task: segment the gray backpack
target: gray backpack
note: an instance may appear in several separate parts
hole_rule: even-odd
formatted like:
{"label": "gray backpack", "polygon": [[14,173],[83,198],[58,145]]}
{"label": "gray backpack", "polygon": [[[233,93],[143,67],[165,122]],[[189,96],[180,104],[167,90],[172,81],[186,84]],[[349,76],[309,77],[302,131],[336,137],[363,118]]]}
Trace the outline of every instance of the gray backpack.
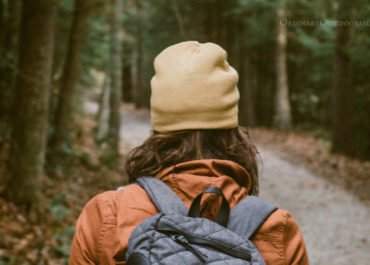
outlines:
{"label": "gray backpack", "polygon": [[[248,196],[231,209],[222,192],[216,187],[210,187],[196,197],[188,210],[180,198],[165,184],[157,178],[151,177],[139,177],[137,182],[147,193],[159,211],[159,213],[143,221],[133,232],[130,237],[126,254],[127,265],[176,265],[180,264],[193,265],[203,264],[222,265],[237,265],[241,264],[256,265],[266,264],[250,238],[253,234],[272,212],[276,210],[275,206],[269,204],[254,196]],[[222,202],[215,221],[211,221],[200,216],[200,202],[204,193],[214,193],[222,197]]]}

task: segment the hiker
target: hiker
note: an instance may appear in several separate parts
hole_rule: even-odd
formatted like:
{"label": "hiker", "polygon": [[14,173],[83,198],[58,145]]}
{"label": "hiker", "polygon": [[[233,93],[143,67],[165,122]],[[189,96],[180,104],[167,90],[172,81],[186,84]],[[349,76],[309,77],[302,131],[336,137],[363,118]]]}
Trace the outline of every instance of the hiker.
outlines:
{"label": "hiker", "polygon": [[[295,221],[288,212],[260,201],[257,197],[259,189],[258,184],[257,151],[247,132],[238,126],[238,109],[239,93],[237,88],[238,74],[227,62],[227,53],[219,46],[212,43],[201,44],[195,41],[187,41],[168,47],[157,56],[154,62],[155,74],[151,81],[151,121],[153,133],[144,143],[131,151],[126,162],[126,171],[132,183],[114,191],[108,191],[96,196],[87,203],[78,220],[71,250],[70,265],[95,264],[107,265],[120,264],[152,264],[140,253],[127,263],[129,255],[142,249],[147,250],[154,239],[147,239],[143,236],[158,236],[158,231],[146,233],[144,222],[149,226],[153,217],[157,223],[164,217],[157,215],[161,204],[166,204],[163,209],[172,213],[181,212],[186,215],[189,207],[189,216],[179,218],[196,222],[195,229],[199,226],[212,227],[222,230],[221,242],[225,246],[220,248],[220,242],[212,243],[208,234],[202,237],[184,235],[163,232],[162,238],[178,249],[173,258],[182,258],[181,264],[208,264],[207,260],[227,254],[236,259],[235,263],[231,262],[226,264],[251,264],[240,260],[257,259],[261,256],[261,262],[252,264],[263,264],[263,260],[268,265],[309,264],[303,237]],[[241,243],[238,252],[239,243],[232,247],[228,246],[231,237],[235,242],[242,242],[243,232],[235,233],[228,230],[229,224],[234,224],[235,230],[247,232],[251,243]],[[241,201],[253,210],[235,212]],[[250,255],[243,255],[243,247],[252,248]],[[251,220],[265,211],[265,215],[255,222]],[[177,264],[177,262],[162,261],[155,264]],[[199,259],[198,263],[190,263],[192,259]],[[174,220],[171,216],[168,220]]]}

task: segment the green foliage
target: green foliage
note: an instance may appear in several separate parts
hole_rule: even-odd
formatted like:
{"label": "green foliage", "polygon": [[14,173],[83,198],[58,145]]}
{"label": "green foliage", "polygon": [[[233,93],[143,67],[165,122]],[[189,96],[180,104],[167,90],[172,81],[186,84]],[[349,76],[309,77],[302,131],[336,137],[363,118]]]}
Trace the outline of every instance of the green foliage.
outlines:
{"label": "green foliage", "polygon": [[0,265],[13,265],[17,264],[16,261],[17,263],[17,258],[14,256],[10,256],[6,258],[0,258]]}
{"label": "green foliage", "polygon": [[105,14],[95,14],[89,19],[88,26],[88,30],[84,48],[83,51],[82,64],[87,66],[86,69],[93,68],[100,70],[106,70],[110,60],[110,47],[111,35],[106,33],[110,31],[109,21],[109,17]]}
{"label": "green foliage", "polygon": [[259,9],[266,10],[270,10],[275,8],[278,2],[279,1],[265,0],[238,0],[237,3],[237,7],[235,10],[235,12],[237,12],[241,10],[253,10],[255,11]]}
{"label": "green foliage", "polygon": [[331,74],[334,45],[334,29],[330,28],[325,28],[319,27],[314,29],[298,27],[294,29],[294,37],[289,44],[290,53],[288,57],[289,61],[289,69],[291,96],[295,120],[304,123],[310,122],[319,126],[324,126],[328,123],[330,112],[330,94]]}
{"label": "green foliage", "polygon": [[63,221],[66,216],[68,216],[69,213],[70,215],[70,211],[68,207],[63,204],[54,201],[51,206],[51,212],[54,218],[59,221]]}
{"label": "green foliage", "polygon": [[109,148],[105,148],[103,151],[101,156],[100,157],[100,162],[104,165],[109,167],[113,167],[117,166],[117,156],[114,151],[110,150]]}
{"label": "green foliage", "polygon": [[59,232],[54,234],[53,237],[54,241],[57,243],[53,250],[54,250],[56,256],[65,260],[64,264],[68,264],[68,262],[70,251],[70,245],[75,231],[75,227],[73,226],[67,226],[67,227],[63,229]]}
{"label": "green foliage", "polygon": [[58,1],[59,7],[59,12],[65,12],[72,13],[74,9],[74,1],[72,0],[60,0]]}

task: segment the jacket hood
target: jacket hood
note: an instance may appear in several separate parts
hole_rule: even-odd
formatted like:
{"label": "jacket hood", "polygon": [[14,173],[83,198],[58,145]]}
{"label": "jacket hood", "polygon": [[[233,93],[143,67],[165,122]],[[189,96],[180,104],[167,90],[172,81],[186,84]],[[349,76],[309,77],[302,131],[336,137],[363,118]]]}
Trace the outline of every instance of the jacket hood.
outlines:
{"label": "jacket hood", "polygon": [[192,200],[207,188],[212,185],[221,189],[232,207],[247,194],[250,189],[251,178],[247,171],[238,164],[232,161],[226,160],[209,159],[207,160],[195,160],[182,163],[166,168],[155,176],[163,181],[177,193],[177,194],[185,203],[189,207]]}

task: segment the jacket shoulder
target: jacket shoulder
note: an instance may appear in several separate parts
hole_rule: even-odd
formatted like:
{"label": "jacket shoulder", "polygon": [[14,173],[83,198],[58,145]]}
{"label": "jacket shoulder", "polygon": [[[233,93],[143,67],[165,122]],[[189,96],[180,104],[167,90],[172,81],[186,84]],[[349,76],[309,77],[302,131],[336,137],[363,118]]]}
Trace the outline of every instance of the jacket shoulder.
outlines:
{"label": "jacket shoulder", "polygon": [[[134,209],[143,208],[140,210],[148,211],[149,209],[150,214],[155,214],[155,211],[150,211],[152,203],[144,190],[140,186],[133,184],[128,185],[120,187],[116,190],[106,191],[96,195],[88,201],[83,210],[81,214],[91,215],[89,214],[98,215],[101,223],[111,222],[117,219],[121,212],[121,208],[136,208]],[[118,208],[120,209],[118,212]]]}
{"label": "jacket shoulder", "polygon": [[252,238],[252,240],[265,258],[267,265],[274,264],[307,265],[309,264],[303,236],[299,228],[297,223],[288,211],[281,209],[279,209],[272,213],[256,232]]}
{"label": "jacket shoulder", "polygon": [[283,232],[284,228],[288,223],[288,219],[292,217],[291,216],[289,212],[283,209],[279,208],[271,214],[256,232],[254,237],[257,238],[266,237],[264,236],[273,237],[280,237],[282,232]]}
{"label": "jacket shoulder", "polygon": [[113,191],[107,191],[96,195],[87,202],[82,211],[80,215],[79,220],[83,219],[86,217],[95,221],[94,223],[110,223],[114,222],[117,214],[117,210],[116,206],[117,196],[116,191],[112,190]]}
{"label": "jacket shoulder", "polygon": [[95,196],[86,203],[76,223],[76,229],[72,244],[69,263],[70,265],[91,264],[99,264],[101,258],[105,253],[103,246],[104,236],[108,233],[109,234],[116,227],[116,209],[115,205],[116,195],[116,191],[107,191]]}

